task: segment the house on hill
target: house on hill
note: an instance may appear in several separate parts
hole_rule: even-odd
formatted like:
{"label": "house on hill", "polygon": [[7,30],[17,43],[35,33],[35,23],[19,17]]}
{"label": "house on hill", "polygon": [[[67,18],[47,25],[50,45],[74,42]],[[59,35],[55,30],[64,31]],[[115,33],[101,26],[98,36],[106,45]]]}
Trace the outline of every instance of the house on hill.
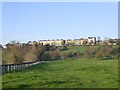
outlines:
{"label": "house on hill", "polygon": [[95,45],[96,43],[96,38],[94,37],[88,37],[87,41],[88,39],[88,43],[86,44],[91,45]]}

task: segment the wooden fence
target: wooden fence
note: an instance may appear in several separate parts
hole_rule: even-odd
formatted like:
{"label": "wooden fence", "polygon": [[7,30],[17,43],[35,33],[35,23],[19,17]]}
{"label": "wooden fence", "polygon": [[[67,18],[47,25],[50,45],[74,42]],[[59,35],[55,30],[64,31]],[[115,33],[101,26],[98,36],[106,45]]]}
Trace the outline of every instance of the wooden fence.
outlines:
{"label": "wooden fence", "polygon": [[21,69],[29,66],[35,65],[42,62],[38,61],[34,61],[36,62],[30,62],[19,64],[10,64],[2,65],[2,70],[3,74],[4,72],[8,72]]}

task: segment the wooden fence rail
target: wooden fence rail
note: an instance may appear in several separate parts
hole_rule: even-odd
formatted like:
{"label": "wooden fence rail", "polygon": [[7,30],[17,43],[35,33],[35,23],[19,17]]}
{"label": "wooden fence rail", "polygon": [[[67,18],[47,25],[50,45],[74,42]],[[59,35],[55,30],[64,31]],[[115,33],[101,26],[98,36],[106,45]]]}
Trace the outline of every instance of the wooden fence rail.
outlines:
{"label": "wooden fence rail", "polygon": [[3,73],[6,72],[17,70],[30,66],[35,65],[42,62],[38,61],[34,61],[36,62],[30,62],[19,64],[10,64],[2,65],[2,71]]}

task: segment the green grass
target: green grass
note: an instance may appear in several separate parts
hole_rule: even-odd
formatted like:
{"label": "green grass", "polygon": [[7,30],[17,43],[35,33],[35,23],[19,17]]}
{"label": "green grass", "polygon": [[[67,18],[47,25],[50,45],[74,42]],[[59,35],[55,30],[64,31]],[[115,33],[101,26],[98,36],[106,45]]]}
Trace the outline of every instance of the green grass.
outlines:
{"label": "green grass", "polygon": [[27,68],[22,70],[9,73],[7,73],[2,76],[3,82],[2,81],[3,88],[117,88],[118,86],[118,60],[113,59],[111,60],[103,60],[91,59],[87,59],[81,58],[83,59],[76,58],[72,58],[70,59],[54,61],[50,61],[40,64],[33,66]]}
{"label": "green grass", "polygon": [[68,47],[69,51],[74,52],[78,51],[83,52],[86,48],[88,46],[72,46]]}
{"label": "green grass", "polygon": [[[89,47],[93,47],[95,49],[96,47],[96,49],[101,46],[68,46],[68,50],[65,51],[75,52],[79,51],[77,52],[84,52],[86,48],[87,49]],[[117,48],[119,46],[116,45],[114,46],[109,46],[112,48]]]}
{"label": "green grass", "polygon": [[[86,49],[90,46],[68,46],[68,50],[64,51],[67,52],[73,52],[71,53],[79,52],[83,53],[85,50]],[[91,47],[97,48],[100,46],[93,46]]]}

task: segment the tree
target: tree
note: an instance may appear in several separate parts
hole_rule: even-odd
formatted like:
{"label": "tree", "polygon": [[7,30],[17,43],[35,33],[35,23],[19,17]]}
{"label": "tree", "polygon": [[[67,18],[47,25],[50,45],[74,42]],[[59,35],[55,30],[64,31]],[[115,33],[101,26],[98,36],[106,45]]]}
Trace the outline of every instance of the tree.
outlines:
{"label": "tree", "polygon": [[21,63],[24,61],[24,52],[23,54],[24,50],[23,52],[22,48],[18,47],[20,48],[13,46],[10,48],[8,48],[3,50],[2,59],[3,64],[8,64]]}
{"label": "tree", "polygon": [[63,46],[62,49],[62,51],[64,51],[68,50],[68,47],[67,46]]}
{"label": "tree", "polygon": [[101,39],[100,36],[98,36],[98,43]]}
{"label": "tree", "polygon": [[51,59],[54,60],[60,59],[60,54],[61,52],[59,48],[56,48],[56,50],[51,52],[50,53]]}
{"label": "tree", "polygon": [[0,50],[4,48],[3,47],[0,43]]}
{"label": "tree", "polygon": [[17,64],[23,63],[24,59],[24,57],[20,55],[19,57],[19,55],[15,55],[14,58],[15,58],[14,63]]}
{"label": "tree", "polygon": [[73,54],[77,57],[80,57],[80,52],[78,51]]}
{"label": "tree", "polygon": [[73,54],[70,50],[70,52],[67,53],[69,53],[69,57],[73,57],[74,56],[74,52]]}
{"label": "tree", "polygon": [[87,48],[86,50],[85,48],[84,57],[86,58],[90,58],[91,53],[89,48]]}
{"label": "tree", "polygon": [[65,59],[69,57],[69,53],[67,52],[61,52],[60,54],[60,58],[63,59]]}
{"label": "tree", "polygon": [[54,51],[55,55],[55,59],[60,59],[60,54],[61,52],[59,48],[56,48],[55,53]]}
{"label": "tree", "polygon": [[118,46],[116,55],[117,55],[118,60],[120,60],[120,46]]}
{"label": "tree", "polygon": [[37,60],[37,56],[34,52],[33,50],[28,50],[25,55],[25,61],[27,62],[36,61]]}
{"label": "tree", "polygon": [[91,57],[95,57],[95,52],[96,54],[97,48],[94,46],[86,46],[84,53],[84,57],[90,58]]}
{"label": "tree", "polygon": [[22,48],[18,48],[14,47],[13,52],[14,63],[18,63],[17,64],[25,62],[24,61],[24,52],[23,54],[24,50],[23,52]]}
{"label": "tree", "polygon": [[62,40],[61,43],[62,46],[66,45],[65,44],[65,40]]}
{"label": "tree", "polygon": [[50,45],[48,43],[46,46],[45,44],[46,51],[50,51]]}
{"label": "tree", "polygon": [[108,45],[102,45],[102,47],[101,45],[99,49],[98,47],[98,49],[95,56],[98,58],[103,59],[110,59],[111,58],[111,54],[112,50],[111,47],[110,49]]}

